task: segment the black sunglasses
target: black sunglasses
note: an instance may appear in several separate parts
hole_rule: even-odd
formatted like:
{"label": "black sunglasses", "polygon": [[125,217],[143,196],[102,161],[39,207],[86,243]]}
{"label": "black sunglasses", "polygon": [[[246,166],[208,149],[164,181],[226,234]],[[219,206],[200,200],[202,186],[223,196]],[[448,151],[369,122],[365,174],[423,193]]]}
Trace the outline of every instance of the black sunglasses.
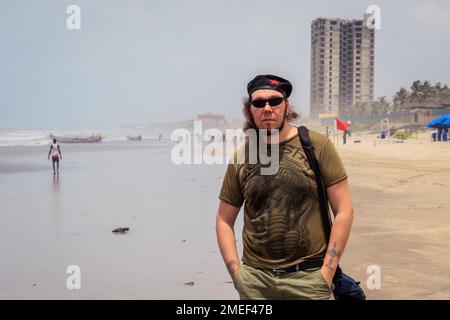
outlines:
{"label": "black sunglasses", "polygon": [[256,108],[264,108],[266,105],[266,103],[270,103],[268,104],[272,107],[280,105],[283,102],[284,98],[282,97],[273,97],[275,98],[265,99],[260,99],[254,100],[250,103]]}

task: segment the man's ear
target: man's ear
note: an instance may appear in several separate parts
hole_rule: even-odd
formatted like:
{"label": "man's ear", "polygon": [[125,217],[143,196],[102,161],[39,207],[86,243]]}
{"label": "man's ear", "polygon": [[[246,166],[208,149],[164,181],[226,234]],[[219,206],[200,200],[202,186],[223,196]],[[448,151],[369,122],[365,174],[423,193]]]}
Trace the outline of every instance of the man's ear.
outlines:
{"label": "man's ear", "polygon": [[286,108],[285,113],[286,115],[290,114],[291,111],[289,102],[286,98],[285,102],[286,104]]}

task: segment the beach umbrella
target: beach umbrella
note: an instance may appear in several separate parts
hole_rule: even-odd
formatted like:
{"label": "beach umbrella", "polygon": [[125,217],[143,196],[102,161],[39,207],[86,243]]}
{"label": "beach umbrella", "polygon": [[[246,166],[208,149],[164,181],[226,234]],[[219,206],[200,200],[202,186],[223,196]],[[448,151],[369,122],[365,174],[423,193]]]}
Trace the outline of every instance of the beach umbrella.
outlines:
{"label": "beach umbrella", "polygon": [[437,128],[441,128],[450,127],[450,114],[446,114],[448,115],[443,115],[427,123],[427,126],[430,127]]}

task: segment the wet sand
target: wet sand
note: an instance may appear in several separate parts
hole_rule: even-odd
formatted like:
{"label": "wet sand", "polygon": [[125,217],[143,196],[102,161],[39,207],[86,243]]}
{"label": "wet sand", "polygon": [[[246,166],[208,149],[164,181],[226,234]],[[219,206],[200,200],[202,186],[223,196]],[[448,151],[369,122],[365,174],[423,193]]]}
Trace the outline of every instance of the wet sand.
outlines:
{"label": "wet sand", "polygon": [[[234,292],[222,263],[215,239],[215,216],[218,192],[225,166],[176,166],[170,162],[170,146],[136,142],[89,145],[61,145],[63,155],[60,177],[53,177],[50,163],[47,159],[48,147],[7,148],[1,149],[0,172],[0,251],[0,299],[67,299],[76,298],[99,299],[115,298],[134,299],[179,299],[234,298]],[[81,269],[81,290],[67,290],[66,285],[68,265],[78,265]],[[124,226],[131,228],[128,234],[112,234],[112,229]],[[194,281],[194,287],[184,286],[189,281]],[[12,163],[15,167],[7,171]]]}
{"label": "wet sand", "polygon": [[[62,145],[63,158],[60,177],[53,177],[47,147],[9,147],[0,149],[0,254],[0,299],[236,299],[237,295],[225,269],[216,242],[214,225],[218,194],[226,165],[173,165],[170,159],[170,146],[145,141],[141,143],[104,143],[96,145]],[[362,282],[369,299],[450,299],[450,262],[447,257],[450,250],[450,160],[450,143],[431,143],[427,134],[401,144],[383,143],[375,147],[371,137],[353,135],[362,142],[338,146],[349,174],[355,210],[354,226],[342,263],[343,270]],[[368,265],[378,265],[381,269],[381,290],[368,290],[366,285]],[[78,265],[81,269],[81,290],[67,290],[68,265]],[[128,234],[113,234],[111,230],[118,227],[130,227]],[[240,252],[242,220],[240,215],[236,230]],[[194,281],[193,287],[183,284]]]}

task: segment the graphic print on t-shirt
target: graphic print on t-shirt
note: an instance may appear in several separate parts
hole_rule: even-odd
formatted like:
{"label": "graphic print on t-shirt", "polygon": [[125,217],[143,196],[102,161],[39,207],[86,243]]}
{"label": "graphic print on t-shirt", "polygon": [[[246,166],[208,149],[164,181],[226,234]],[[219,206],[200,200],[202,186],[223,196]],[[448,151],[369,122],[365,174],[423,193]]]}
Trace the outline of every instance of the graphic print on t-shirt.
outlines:
{"label": "graphic print on t-shirt", "polygon": [[311,242],[308,219],[320,209],[312,189],[316,187],[312,178],[313,174],[308,165],[304,153],[297,147],[289,144],[282,147],[284,149],[280,153],[280,166],[276,175],[259,175],[260,165],[248,165],[246,169],[244,194],[247,202],[249,216],[253,230],[251,237],[253,241],[259,241],[258,245],[252,246],[254,250],[262,250],[266,252],[254,252],[269,259],[285,259],[289,257],[295,259],[309,254]]}

